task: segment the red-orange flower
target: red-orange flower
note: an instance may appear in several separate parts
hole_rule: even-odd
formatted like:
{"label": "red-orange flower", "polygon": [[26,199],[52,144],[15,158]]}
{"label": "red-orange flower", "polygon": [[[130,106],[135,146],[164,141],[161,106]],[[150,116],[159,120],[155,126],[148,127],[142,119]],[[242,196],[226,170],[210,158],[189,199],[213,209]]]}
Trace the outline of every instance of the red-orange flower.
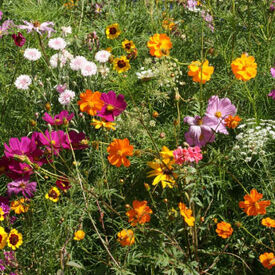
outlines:
{"label": "red-orange flower", "polygon": [[153,56],[160,58],[160,57],[169,55],[169,51],[172,47],[172,44],[170,38],[165,34],[154,34],[149,40],[147,43],[147,46],[150,50],[150,54]]}
{"label": "red-orange flower", "polygon": [[143,224],[150,221],[151,216],[149,215],[153,213],[149,206],[147,206],[147,201],[142,201],[134,200],[133,203],[133,209],[130,210],[126,212],[126,214],[129,218],[128,222],[130,222],[132,226],[136,226],[138,224],[136,223]]}
{"label": "red-orange flower", "polygon": [[192,210],[187,208],[185,204],[180,202],[178,206],[180,210],[180,214],[184,217],[185,222],[190,226],[194,226],[195,219],[192,215]]}
{"label": "red-orange flower", "polygon": [[107,148],[107,152],[109,153],[108,158],[108,160],[111,164],[117,166],[115,167],[120,167],[122,163],[125,167],[129,167],[130,166],[130,162],[129,159],[125,158],[128,156],[132,156],[134,147],[131,145],[130,144],[128,138],[124,138],[126,139],[114,139],[114,140]]}
{"label": "red-orange flower", "polygon": [[229,238],[232,235],[233,231],[233,227],[232,229],[231,224],[227,223],[223,221],[219,223],[218,222],[216,231],[218,235],[219,236],[225,239],[225,238]]}
{"label": "red-orange flower", "polygon": [[258,200],[262,199],[263,195],[257,192],[256,189],[252,189],[249,196],[249,194],[248,194],[244,196],[244,201],[239,202],[239,207],[244,209],[242,210],[249,216],[255,216],[259,214],[266,214],[266,207],[270,205],[270,201],[269,200],[265,201],[260,201]]}
{"label": "red-orange flower", "polygon": [[259,257],[260,261],[265,268],[270,269],[275,266],[275,257],[273,253],[269,253],[265,252],[265,253],[260,255]]}
{"label": "red-orange flower", "polygon": [[92,91],[87,89],[85,93],[80,93],[80,100],[77,102],[80,107],[81,112],[85,112],[92,116],[96,115],[98,111],[100,111],[104,105],[104,103],[101,99],[101,93],[97,91],[96,92],[92,92]]}
{"label": "red-orange flower", "polygon": [[122,246],[132,246],[130,245],[134,244],[135,240],[134,233],[130,228],[130,230],[124,229],[122,231],[117,234],[118,238],[118,243],[119,241]]}
{"label": "red-orange flower", "polygon": [[261,224],[267,227],[275,228],[275,220],[272,219],[268,217],[263,219],[262,219],[261,223],[263,223]]}
{"label": "red-orange flower", "polygon": [[225,119],[225,125],[229,128],[235,129],[239,124],[239,123],[242,119],[237,115],[233,117],[234,116],[230,115],[226,118]]}

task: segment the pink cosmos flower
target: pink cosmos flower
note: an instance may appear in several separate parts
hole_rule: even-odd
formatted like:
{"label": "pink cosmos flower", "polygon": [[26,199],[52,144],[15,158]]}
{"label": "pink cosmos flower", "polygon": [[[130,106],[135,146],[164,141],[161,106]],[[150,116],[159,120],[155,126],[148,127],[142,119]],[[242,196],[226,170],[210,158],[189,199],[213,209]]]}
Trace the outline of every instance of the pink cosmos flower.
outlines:
{"label": "pink cosmos flower", "polygon": [[25,44],[26,40],[26,39],[19,31],[16,36],[16,34],[12,34],[12,37],[16,45],[17,46],[21,47]]}
{"label": "pink cosmos flower", "polygon": [[126,109],[127,105],[127,104],[124,99],[124,95],[120,94],[117,97],[116,94],[114,91],[110,91],[107,93],[102,93],[101,98],[101,100],[105,103],[102,109],[98,112],[97,116],[99,116],[103,118],[108,121],[114,121],[115,116],[117,116],[119,115]]}
{"label": "pink cosmos flower", "polygon": [[272,67],[270,70],[270,72],[273,78],[275,78],[275,67]]}
{"label": "pink cosmos flower", "polygon": [[201,152],[200,147],[197,146],[193,147],[183,148],[180,146],[175,150],[174,149],[173,153],[175,160],[176,163],[181,165],[182,164],[186,162],[194,162],[194,160],[197,164],[202,158],[202,156]]}
{"label": "pink cosmos flower", "polygon": [[0,9],[0,21],[2,19],[3,13]]}
{"label": "pink cosmos flower", "polygon": [[47,122],[51,125],[62,125],[67,123],[74,117],[74,113],[69,114],[67,110],[63,110],[58,114],[54,116],[54,118],[52,118],[52,116],[47,113],[46,112],[42,118],[42,119]]}
{"label": "pink cosmos flower", "polygon": [[9,160],[8,169],[9,170],[8,173],[6,175],[12,179],[16,179],[24,177],[29,177],[32,173],[33,175],[33,170],[29,164],[21,162],[11,159]]}
{"label": "pink cosmos flower", "polygon": [[209,143],[213,142],[215,138],[215,136],[213,132],[209,126],[205,123],[205,117],[201,118],[200,116],[195,116],[194,118],[189,116],[188,116],[184,118],[184,122],[189,124],[190,126],[189,131],[185,134],[185,138],[188,144],[191,146],[195,145],[196,146],[202,147]]}
{"label": "pink cosmos flower", "polygon": [[85,149],[89,147],[88,144],[82,143],[82,141],[86,139],[86,138],[85,134],[81,132],[79,133],[77,133],[77,132],[73,130],[69,132],[69,139],[67,139],[66,149],[71,149],[70,145],[70,141],[73,149],[74,150],[80,150]]}
{"label": "pink cosmos flower", "polygon": [[66,84],[60,85],[62,84],[60,84],[55,87],[55,88],[57,92],[62,93],[66,90],[67,86]]}
{"label": "pink cosmos flower", "polygon": [[267,95],[270,96],[274,101],[275,99],[275,90],[273,90]]}
{"label": "pink cosmos flower", "polygon": [[8,20],[4,21],[2,25],[0,27],[0,37],[1,39],[3,35],[7,35],[9,33],[8,30],[13,27],[14,27],[14,24],[12,20]]}
{"label": "pink cosmos flower", "polygon": [[27,180],[23,178],[22,178],[9,183],[8,184],[7,186],[8,190],[8,196],[10,196],[13,194],[17,195],[18,193],[22,193],[22,194],[25,198],[29,198],[33,197],[36,190],[37,183],[35,182],[30,182]]}
{"label": "pink cosmos flower", "polygon": [[52,27],[54,26],[54,23],[52,22],[45,22],[40,24],[40,23],[36,21],[37,22],[31,23],[27,21],[23,21],[25,25],[19,25],[18,27],[19,29],[23,29],[27,30],[27,33],[29,33],[33,31],[35,31],[41,35],[46,32],[48,33],[48,38],[50,37],[52,32],[56,32],[55,31]]}
{"label": "pink cosmos flower", "polygon": [[219,132],[224,134],[228,134],[224,121],[224,119],[228,117],[228,115],[234,116],[236,114],[237,110],[235,106],[231,103],[230,99],[226,98],[219,99],[219,97],[217,96],[213,96],[209,99],[208,104],[208,106],[205,115],[205,123],[216,132]]}

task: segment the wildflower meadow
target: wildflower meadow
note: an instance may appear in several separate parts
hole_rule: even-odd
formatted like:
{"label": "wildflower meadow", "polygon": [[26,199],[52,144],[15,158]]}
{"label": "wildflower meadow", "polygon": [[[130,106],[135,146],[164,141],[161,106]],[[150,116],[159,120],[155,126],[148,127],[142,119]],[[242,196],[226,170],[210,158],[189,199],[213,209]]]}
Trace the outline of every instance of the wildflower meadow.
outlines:
{"label": "wildflower meadow", "polygon": [[264,274],[275,274],[275,264],[275,76],[275,1],[269,0],[58,0],[0,0],[0,257],[0,274],[16,275],[51,274],[139,275]]}

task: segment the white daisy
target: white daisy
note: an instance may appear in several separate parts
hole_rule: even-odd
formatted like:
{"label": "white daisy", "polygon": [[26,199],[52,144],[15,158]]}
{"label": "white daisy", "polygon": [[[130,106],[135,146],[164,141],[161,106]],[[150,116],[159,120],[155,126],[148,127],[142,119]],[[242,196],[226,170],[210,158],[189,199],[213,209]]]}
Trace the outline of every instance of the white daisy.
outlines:
{"label": "white daisy", "polygon": [[82,56],[77,56],[71,60],[70,65],[71,69],[75,71],[80,70],[84,64],[85,63],[87,62],[86,58]]}
{"label": "white daisy", "polygon": [[105,50],[100,50],[102,51],[98,51],[95,55],[95,60],[101,63],[106,63],[109,59],[111,55],[111,53]]}
{"label": "white daisy", "polygon": [[19,89],[26,90],[30,87],[29,86],[32,82],[32,81],[30,77],[31,76],[25,75],[20,75],[16,80],[14,84],[15,84],[15,86]]}
{"label": "white daisy", "polygon": [[70,104],[70,102],[74,99],[75,95],[75,92],[74,92],[70,90],[66,90],[60,94],[58,100],[61,103],[59,104],[66,105]]}
{"label": "white daisy", "polygon": [[27,48],[24,52],[24,57],[29,60],[31,61],[35,61],[39,59],[40,59],[41,55],[41,52],[38,50],[34,48]]}
{"label": "white daisy", "polygon": [[97,67],[95,63],[94,62],[90,62],[88,61],[86,62],[85,62],[83,66],[81,68],[81,74],[84,76],[91,76],[96,74],[97,72]]}
{"label": "white daisy", "polygon": [[54,38],[49,40],[48,45],[51,48],[55,50],[62,50],[66,47],[66,43],[64,39],[60,37],[56,38]]}

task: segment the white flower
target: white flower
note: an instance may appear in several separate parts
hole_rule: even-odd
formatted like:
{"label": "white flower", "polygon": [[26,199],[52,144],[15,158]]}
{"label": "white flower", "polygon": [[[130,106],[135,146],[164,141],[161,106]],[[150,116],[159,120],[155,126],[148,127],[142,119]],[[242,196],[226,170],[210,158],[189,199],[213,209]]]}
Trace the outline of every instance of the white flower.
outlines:
{"label": "white flower", "polygon": [[138,79],[146,81],[147,80],[149,80],[154,77],[154,74],[150,68],[149,70],[145,71],[137,72],[136,74],[138,78]]}
{"label": "white flower", "polygon": [[61,27],[62,33],[65,37],[66,35],[67,37],[67,35],[72,33],[72,29],[71,26],[66,27],[64,26]]}
{"label": "white flower", "polygon": [[35,61],[39,59],[40,59],[41,55],[41,52],[38,50],[34,48],[27,48],[24,52],[24,57],[29,60],[31,61]]}
{"label": "white flower", "polygon": [[95,55],[95,60],[101,63],[106,63],[109,59],[111,55],[111,53],[105,50],[100,50],[102,51],[98,51]]}
{"label": "white flower", "polygon": [[60,104],[64,105],[68,105],[74,98],[75,96],[75,92],[74,92],[70,90],[66,90],[60,94],[58,100],[60,103]]}
{"label": "white flower", "polygon": [[71,69],[75,71],[80,70],[84,64],[85,63],[87,62],[86,58],[82,56],[77,56],[71,60],[70,65]]}
{"label": "white flower", "polygon": [[97,67],[95,63],[94,62],[90,62],[88,61],[86,62],[85,62],[83,66],[81,68],[81,74],[84,76],[91,76],[96,74],[97,72]]}
{"label": "white flower", "polygon": [[30,87],[29,86],[32,82],[31,78],[29,77],[31,76],[25,75],[20,75],[16,80],[14,84],[15,84],[15,86],[19,89],[26,90]]}
{"label": "white flower", "polygon": [[98,70],[102,77],[105,78],[106,78],[106,77],[108,74],[110,70],[109,68],[103,65],[99,67]]}
{"label": "white flower", "polygon": [[48,45],[51,48],[55,50],[62,50],[66,47],[66,43],[64,39],[60,37],[56,38],[54,38],[49,40]]}

